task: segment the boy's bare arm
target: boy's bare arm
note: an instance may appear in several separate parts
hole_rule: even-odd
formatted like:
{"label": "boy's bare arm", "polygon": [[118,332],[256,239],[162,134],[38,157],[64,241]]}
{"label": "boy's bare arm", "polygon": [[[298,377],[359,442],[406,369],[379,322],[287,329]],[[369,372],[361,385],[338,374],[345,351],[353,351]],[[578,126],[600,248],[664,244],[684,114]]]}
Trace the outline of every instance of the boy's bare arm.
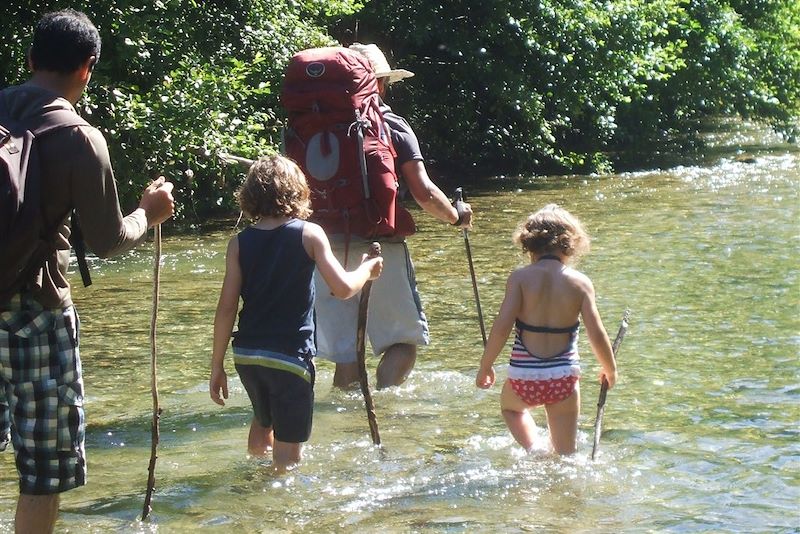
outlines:
{"label": "boy's bare arm", "polygon": [[355,269],[351,271],[345,271],[333,253],[328,239],[321,227],[312,223],[307,223],[304,228],[303,236],[304,244],[308,244],[307,250],[310,250],[310,255],[315,262],[320,274],[336,297],[342,299],[347,299],[358,293],[367,281],[378,277],[382,271],[383,261],[381,257],[365,260]]}
{"label": "boy's bare arm", "polygon": [[228,396],[227,379],[223,364],[224,359],[233,329],[238,306],[241,289],[241,272],[239,262],[238,237],[233,237],[229,242],[226,254],[226,270],[214,320],[213,348],[211,366],[210,393],[212,400],[217,403],[223,405]]}

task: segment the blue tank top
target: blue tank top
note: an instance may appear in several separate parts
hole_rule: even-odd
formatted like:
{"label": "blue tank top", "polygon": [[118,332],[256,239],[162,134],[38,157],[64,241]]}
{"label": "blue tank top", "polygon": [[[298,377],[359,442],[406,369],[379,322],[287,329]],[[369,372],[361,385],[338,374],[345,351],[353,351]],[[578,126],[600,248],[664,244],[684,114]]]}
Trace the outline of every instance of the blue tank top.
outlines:
{"label": "blue tank top", "polygon": [[273,230],[266,230],[249,227],[238,234],[239,260],[242,276],[241,298],[244,303],[239,314],[238,329],[233,335],[233,349],[256,349],[260,351],[271,351],[291,356],[297,355],[311,357],[315,355],[313,310],[315,297],[313,279],[315,263],[308,255],[303,246],[302,237],[305,221],[293,219]]}

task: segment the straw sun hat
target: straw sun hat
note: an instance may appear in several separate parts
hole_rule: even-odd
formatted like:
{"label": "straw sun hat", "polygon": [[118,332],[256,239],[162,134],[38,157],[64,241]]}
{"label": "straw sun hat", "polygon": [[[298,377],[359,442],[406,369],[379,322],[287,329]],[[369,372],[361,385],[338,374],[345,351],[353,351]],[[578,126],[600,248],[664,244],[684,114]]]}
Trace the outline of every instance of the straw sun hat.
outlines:
{"label": "straw sun hat", "polygon": [[391,69],[384,55],[378,47],[374,44],[369,44],[353,43],[349,48],[361,54],[367,58],[370,63],[377,78],[385,77],[388,78],[387,83],[391,84],[413,76],[414,73],[404,69]]}

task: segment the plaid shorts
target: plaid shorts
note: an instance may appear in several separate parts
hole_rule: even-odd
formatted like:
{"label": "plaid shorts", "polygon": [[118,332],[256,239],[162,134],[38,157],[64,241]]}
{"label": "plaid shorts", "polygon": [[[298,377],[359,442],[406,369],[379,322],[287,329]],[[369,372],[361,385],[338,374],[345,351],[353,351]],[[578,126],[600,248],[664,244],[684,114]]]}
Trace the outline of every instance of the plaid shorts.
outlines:
{"label": "plaid shorts", "polygon": [[73,306],[60,310],[45,309],[30,297],[17,295],[0,309],[0,412],[0,443],[10,430],[20,482],[20,494],[40,495],[59,493],[86,484],[86,469],[84,448],[85,422],[83,403],[83,384],[78,346],[79,321]]}

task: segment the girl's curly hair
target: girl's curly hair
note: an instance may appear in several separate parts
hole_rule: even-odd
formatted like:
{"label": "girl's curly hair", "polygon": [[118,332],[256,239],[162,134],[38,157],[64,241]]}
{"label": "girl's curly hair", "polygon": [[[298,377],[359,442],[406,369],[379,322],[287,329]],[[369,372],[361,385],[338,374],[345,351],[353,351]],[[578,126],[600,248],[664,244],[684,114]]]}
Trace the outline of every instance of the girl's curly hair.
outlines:
{"label": "girl's curly hair", "polygon": [[251,219],[274,216],[279,217],[283,216],[301,219],[307,219],[312,213],[310,206],[310,191],[303,172],[291,159],[278,155],[260,157],[250,168],[243,184],[235,194],[242,211]]}
{"label": "girl's curly hair", "polygon": [[590,245],[590,238],[579,219],[572,215],[566,210],[555,204],[549,204],[532,214],[522,223],[518,227],[513,236],[514,242],[522,247],[523,251],[539,256],[551,253],[559,252],[565,256],[576,259],[589,251]]}

